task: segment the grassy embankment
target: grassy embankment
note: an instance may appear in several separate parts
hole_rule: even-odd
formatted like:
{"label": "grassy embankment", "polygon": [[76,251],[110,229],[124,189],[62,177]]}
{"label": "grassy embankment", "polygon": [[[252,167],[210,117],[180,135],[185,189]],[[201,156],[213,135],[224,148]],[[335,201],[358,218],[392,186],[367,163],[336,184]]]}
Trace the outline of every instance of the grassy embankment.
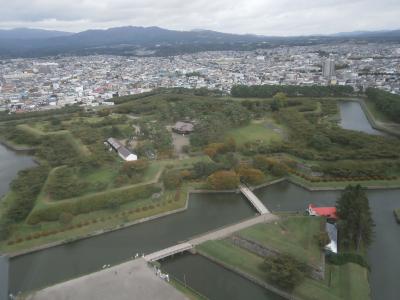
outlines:
{"label": "grassy embankment", "polygon": [[[316,299],[337,300],[342,299],[361,300],[370,299],[370,290],[368,282],[368,271],[364,268],[358,265],[351,263],[344,265],[338,266],[326,264],[324,280],[317,280],[306,277],[294,290],[293,294],[303,299]],[[310,225],[303,221],[299,223],[299,228],[295,228],[295,221],[291,221],[286,225],[294,231],[284,231],[280,225],[274,224],[259,225],[239,232],[238,235],[242,234],[253,239],[259,243],[304,260],[312,261],[316,254],[317,241],[310,238]],[[202,254],[209,256],[218,261],[229,268],[238,269],[261,281],[267,282],[267,272],[260,267],[263,263],[264,259],[257,255],[235,245],[226,239],[221,241],[209,241],[197,247],[198,251]],[[319,225],[317,221],[314,225],[314,231],[319,230]],[[262,226],[265,230],[265,235],[262,234]]]}
{"label": "grassy embankment", "polygon": [[173,278],[171,279],[170,280],[170,284],[185,295],[185,296],[191,300],[204,300],[209,299],[196,291],[192,289],[188,286],[185,286],[184,284],[177,280]]}

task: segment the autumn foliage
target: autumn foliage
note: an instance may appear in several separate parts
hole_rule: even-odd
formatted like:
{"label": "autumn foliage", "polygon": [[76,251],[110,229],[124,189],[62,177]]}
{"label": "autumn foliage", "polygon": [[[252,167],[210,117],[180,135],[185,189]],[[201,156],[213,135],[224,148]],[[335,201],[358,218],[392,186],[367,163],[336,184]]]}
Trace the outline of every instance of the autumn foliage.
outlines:
{"label": "autumn foliage", "polygon": [[207,179],[208,184],[214,189],[217,190],[236,189],[239,184],[239,177],[235,172],[231,171],[217,171],[209,176]]}

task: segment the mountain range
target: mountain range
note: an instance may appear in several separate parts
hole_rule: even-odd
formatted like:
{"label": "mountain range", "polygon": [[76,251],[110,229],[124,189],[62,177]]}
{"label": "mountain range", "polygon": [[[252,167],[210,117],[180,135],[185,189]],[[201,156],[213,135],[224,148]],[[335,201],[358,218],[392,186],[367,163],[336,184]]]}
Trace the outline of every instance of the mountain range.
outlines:
{"label": "mountain range", "polygon": [[164,29],[159,27],[138,27],[129,26],[125,27],[119,27],[102,30],[89,30],[76,33],[36,29],[20,28],[8,30],[0,30],[0,57],[4,58],[23,57],[34,57],[58,55],[114,54],[121,55],[170,55],[209,50],[251,50],[251,49],[272,47],[280,45],[306,45],[337,42],[343,42],[351,40],[370,42],[400,42],[400,30],[384,31],[370,31],[339,33],[332,35],[317,35],[289,37],[231,34],[199,29],[190,31],[181,31]]}

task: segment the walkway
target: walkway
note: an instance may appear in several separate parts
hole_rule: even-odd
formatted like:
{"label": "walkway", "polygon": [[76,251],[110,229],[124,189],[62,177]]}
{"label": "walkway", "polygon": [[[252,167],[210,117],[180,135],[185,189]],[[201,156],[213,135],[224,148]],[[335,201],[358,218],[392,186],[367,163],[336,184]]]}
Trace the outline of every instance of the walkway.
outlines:
{"label": "walkway", "polygon": [[258,198],[248,187],[244,185],[240,185],[239,188],[242,193],[252,204],[255,208],[261,215],[265,214],[269,214],[270,212]]}
{"label": "walkway", "polygon": [[189,250],[193,248],[192,244],[188,243],[181,243],[165,249],[161,250],[145,256],[144,259],[149,262],[159,260],[172,255],[183,252]]}
{"label": "walkway", "polygon": [[198,245],[210,240],[215,240],[224,238],[234,233],[235,232],[254,225],[259,223],[263,223],[272,222],[278,220],[278,217],[270,213],[266,213],[256,217],[231,225],[201,235],[191,239],[186,242],[182,243],[176,245],[153,253],[145,256],[144,259],[147,261],[153,261],[161,259],[175,254],[189,250]]}

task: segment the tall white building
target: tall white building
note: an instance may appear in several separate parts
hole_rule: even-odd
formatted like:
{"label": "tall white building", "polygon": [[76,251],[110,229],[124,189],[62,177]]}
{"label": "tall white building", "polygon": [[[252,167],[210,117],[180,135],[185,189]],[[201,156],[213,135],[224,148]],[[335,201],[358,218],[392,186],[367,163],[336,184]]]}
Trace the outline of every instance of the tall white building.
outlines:
{"label": "tall white building", "polygon": [[322,72],[324,77],[329,79],[334,76],[335,76],[335,62],[333,59],[329,58],[325,60],[322,67]]}

